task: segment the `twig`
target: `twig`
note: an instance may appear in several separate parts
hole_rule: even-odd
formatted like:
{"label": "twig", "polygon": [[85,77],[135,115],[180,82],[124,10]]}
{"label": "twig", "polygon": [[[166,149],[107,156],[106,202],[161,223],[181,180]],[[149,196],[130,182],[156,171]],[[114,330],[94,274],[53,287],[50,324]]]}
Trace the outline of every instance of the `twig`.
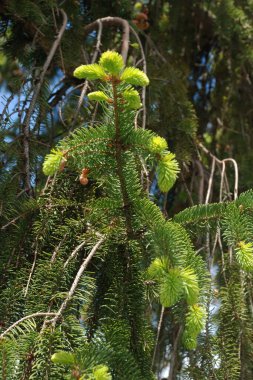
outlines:
{"label": "twig", "polygon": [[30,149],[29,145],[30,129],[30,121],[35,108],[37,99],[46,73],[50,64],[59,45],[65,31],[67,23],[67,16],[65,12],[61,9],[60,11],[63,17],[63,22],[60,31],[53,44],[50,51],[44,64],[37,84],[34,90],[33,94],[28,111],[25,117],[23,125],[24,145],[24,156],[25,178],[25,185],[28,193],[31,194],[30,173]]}
{"label": "twig", "polygon": [[48,176],[46,183],[43,189],[42,190],[41,195],[45,195],[45,193],[47,189],[49,186],[50,184],[51,188],[48,194],[49,195],[51,195],[52,192],[56,181],[57,173],[56,173],[52,176]]}
{"label": "twig", "polygon": [[37,312],[24,317],[20,319],[14,323],[9,327],[0,335],[0,339],[2,339],[7,333],[25,320],[36,317],[44,316],[45,317],[54,316],[57,314],[55,313],[41,312]]}
{"label": "twig", "polygon": [[92,114],[92,119],[90,124],[91,128],[95,123],[95,120],[97,115],[98,107],[99,102],[96,102],[94,109],[93,116]]}
{"label": "twig", "polygon": [[50,262],[53,263],[55,262],[55,260],[60,248],[61,248],[62,245],[65,241],[67,237],[67,235],[64,236],[64,237],[59,243],[54,250],[54,251],[51,258]]}
{"label": "twig", "polygon": [[[218,240],[220,232],[220,228],[218,226],[217,228],[214,241],[213,247],[211,253],[211,261],[213,258],[215,253],[216,247],[218,243]],[[210,263],[210,269],[212,265],[212,260]]]}
{"label": "twig", "polygon": [[205,202],[205,204],[208,204],[209,202],[211,192],[213,181],[214,174],[215,168],[215,164],[216,162],[214,158],[212,160],[211,173],[209,179],[207,192]]}
{"label": "twig", "polygon": [[45,191],[47,190],[48,186],[49,185],[51,180],[51,176],[48,176],[46,182],[46,183],[43,189],[42,190],[40,195],[42,196],[45,195]]}
{"label": "twig", "polygon": [[165,192],[163,195],[164,197],[163,201],[162,210],[161,210],[165,218],[169,217],[168,216],[167,209],[168,193],[169,192]]}
{"label": "twig", "polygon": [[[75,111],[75,113],[73,117],[73,121],[72,121],[70,130],[70,132],[73,127],[75,123],[80,110],[81,106],[83,102],[84,97],[87,91],[88,85],[88,80],[85,80],[81,93],[79,98],[77,107]],[[97,42],[96,45],[95,50],[92,57],[91,63],[94,64],[97,59],[98,54],[100,49],[103,26],[103,25],[100,19],[97,20],[98,26]]]}
{"label": "twig", "polygon": [[215,160],[215,162],[222,166],[223,168],[223,163],[230,162],[233,164],[234,168],[235,177],[234,190],[234,199],[236,200],[238,197],[238,188],[239,176],[238,165],[236,161],[232,158],[226,158],[222,160],[219,159],[213,154],[200,142],[198,142],[198,146],[208,155]]}
{"label": "twig", "polygon": [[[150,183],[149,172],[146,165],[145,160],[144,161],[143,157],[139,156],[140,161],[142,166],[141,179],[143,188],[147,188],[146,189],[147,194],[149,194],[150,187]],[[144,186],[144,185],[144,180],[145,178],[146,186]]]}
{"label": "twig", "polygon": [[11,94],[7,100],[3,109],[2,113],[0,115],[0,120],[3,120],[3,115],[4,117],[5,113],[7,113],[9,104],[10,104],[14,97],[14,94]]}
{"label": "twig", "polygon": [[191,206],[195,205],[194,204],[191,193],[186,183],[186,181],[182,170],[180,173],[180,176],[182,180],[184,186],[188,196]]}
{"label": "twig", "polygon": [[105,239],[104,235],[96,244],[92,249],[89,254],[85,259],[79,269],[70,289],[65,299],[61,305],[55,316],[52,320],[48,321],[54,326],[62,314],[71,298],[73,295],[77,287],[79,282],[82,275],[92,258],[105,240]]}
{"label": "twig", "polygon": [[201,204],[203,203],[204,193],[204,183],[205,179],[203,167],[200,161],[198,160],[195,161],[195,162],[198,168],[198,172],[200,179],[199,183],[198,196],[199,203]]}
{"label": "twig", "polygon": [[[66,70],[65,72],[65,68],[63,56],[61,45],[59,45],[60,58],[61,58],[62,69],[65,75]],[[59,32],[57,24],[55,15],[53,7],[52,6],[52,11],[54,23],[55,29],[57,33]],[[58,9],[58,13],[59,15],[59,11]]]}
{"label": "twig", "polygon": [[58,109],[58,111],[59,117],[64,127],[67,129],[68,127],[65,122],[62,115],[62,110],[61,103],[63,102],[60,102]]}
{"label": "twig", "polygon": [[215,159],[216,162],[220,164],[223,162],[220,160],[205,147],[202,143],[198,141],[197,143],[200,148],[209,156],[214,159]]}
{"label": "twig", "polygon": [[28,296],[27,295],[30,283],[34,270],[36,263],[38,252],[38,239],[36,239],[35,243],[35,247],[34,258],[32,266],[28,279],[26,287],[24,293],[24,297]]}
{"label": "twig", "polygon": [[220,234],[219,232],[218,239],[219,247],[221,252],[222,266],[222,272],[226,286],[228,285],[228,283],[226,275],[226,267],[225,263],[224,254],[221,238]]}
{"label": "twig", "polygon": [[19,215],[10,221],[5,225],[1,227],[1,230],[5,230],[9,225],[14,224],[15,224],[15,222],[26,215],[29,211],[25,212]]}
{"label": "twig", "polygon": [[175,341],[174,339],[173,349],[172,351],[170,363],[169,370],[168,380],[173,380],[174,378],[175,367],[177,354],[178,346],[181,334],[182,334],[183,329],[182,325],[180,325],[176,334]]}
{"label": "twig", "polygon": [[71,260],[73,259],[86,243],[85,239],[84,241],[77,246],[72,252],[64,264],[64,266],[62,267],[66,268],[66,267]]}
{"label": "twig", "polygon": [[226,165],[224,161],[222,164],[221,176],[220,187],[219,198],[219,202],[222,202],[223,198],[222,196],[223,194],[224,179],[225,175]]}
{"label": "twig", "polygon": [[[139,45],[141,53],[143,64],[143,70],[146,75],[147,71],[147,64],[144,50],[140,39],[138,35],[132,26],[130,26],[130,30],[131,32],[135,37]],[[145,85],[142,89],[142,109],[143,113],[142,122],[142,128],[145,129],[146,125],[146,88]]]}
{"label": "twig", "polygon": [[155,360],[158,347],[159,339],[161,331],[162,324],[164,316],[165,308],[166,307],[162,306],[160,317],[157,330],[157,334],[156,339],[155,346],[152,359],[151,369],[153,369]]}
{"label": "twig", "polygon": [[150,36],[145,33],[141,31],[140,32],[141,34],[146,37],[147,43],[153,48],[157,55],[161,60],[164,63],[168,63],[166,59],[159,51],[156,46],[156,45],[150,37]]}
{"label": "twig", "polygon": [[129,32],[130,28],[129,27],[129,23],[125,20],[119,17],[115,17],[107,16],[109,17],[102,18],[95,21],[91,23],[84,27],[84,34],[86,35],[99,27],[99,22],[100,22],[105,26],[120,26],[122,29],[122,43],[121,54],[123,58],[124,62],[126,62],[128,53],[129,45]]}
{"label": "twig", "polygon": [[238,186],[239,178],[238,165],[236,161],[232,158],[227,158],[222,161],[224,162],[231,162],[233,164],[234,168],[235,177],[234,190],[234,199],[236,200],[238,197]]}

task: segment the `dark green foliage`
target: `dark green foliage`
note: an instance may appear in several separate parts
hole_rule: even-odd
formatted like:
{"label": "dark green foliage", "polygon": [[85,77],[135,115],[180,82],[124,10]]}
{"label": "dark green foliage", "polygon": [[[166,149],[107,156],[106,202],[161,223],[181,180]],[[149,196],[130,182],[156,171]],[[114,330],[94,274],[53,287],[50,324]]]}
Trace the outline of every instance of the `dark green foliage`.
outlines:
{"label": "dark green foliage", "polygon": [[[252,227],[253,193],[245,190],[252,186],[252,18],[253,10],[251,1],[174,1],[156,0],[137,4],[129,1],[53,1],[7,0],[0,3],[1,126],[0,137],[0,241],[0,325],[1,333],[20,318],[36,312],[56,312],[62,304],[80,268],[102,235],[106,237],[84,272],[75,291],[54,327],[51,316],[35,316],[21,322],[6,334],[0,344],[0,377],[4,379],[77,379],[73,368],[54,364],[50,359],[53,353],[65,350],[78,357],[78,368],[90,378],[98,368],[108,369],[114,379],[154,379],[150,369],[160,314],[160,294],[164,306],[173,295],[177,303],[163,309],[157,348],[153,365],[157,378],[200,380],[251,379],[253,375],[252,362],[252,270],[253,264]],[[96,29],[86,32],[86,24],[107,16],[123,17],[130,22],[141,40],[150,84],[142,93],[146,96],[141,99],[134,89],[121,83],[122,103],[129,108],[126,113],[120,112],[122,175],[121,181],[115,158],[114,110],[110,104],[114,94],[104,81],[99,89],[107,94],[99,105],[84,95],[82,82],[72,76],[76,66],[99,61],[101,52],[110,49],[120,52],[122,37],[121,24],[103,24],[100,45]],[[206,323],[197,339],[188,339],[187,332],[191,327],[188,304],[197,294],[206,311]],[[45,188],[46,178],[41,171],[44,158],[57,143],[62,155],[49,168],[47,175],[64,166],[66,149],[73,148],[64,171],[50,178]],[[134,34],[130,33],[127,65],[140,69],[144,62],[142,52]],[[175,179],[176,163],[172,161],[164,174],[159,155],[167,149],[174,151],[182,172],[168,195],[159,190],[168,190]],[[67,14],[68,23],[43,80],[41,76],[45,62],[63,24],[63,14],[59,7]],[[239,165],[239,196],[235,201],[231,189],[235,185],[232,161],[226,162],[222,187],[219,182],[223,167],[222,159],[234,157]],[[212,164],[212,153],[218,157],[208,200],[219,203],[204,204],[209,183]],[[147,269],[165,260],[161,278],[149,277]],[[40,79],[42,83],[28,126],[24,122],[31,108],[31,101]],[[84,168],[89,169],[87,186],[80,186],[79,177]],[[147,16],[146,29],[142,30],[136,21],[140,12]],[[121,75],[121,63],[112,66],[106,62],[105,69]],[[172,275],[176,275],[175,292],[168,297]],[[89,82],[89,91],[97,91],[97,83]],[[196,291],[185,297],[191,283]],[[151,199],[161,206],[161,210],[146,197],[149,190]],[[211,152],[203,151],[196,136]],[[127,195],[127,207],[122,207],[122,200]],[[140,108],[142,102],[146,109],[146,113]],[[150,129],[136,128],[138,124]],[[28,157],[25,147],[29,145]],[[123,197],[122,184],[126,191]]]}
{"label": "dark green foliage", "polygon": [[[163,185],[170,187],[175,180],[177,169],[175,158],[166,150],[167,145],[147,131],[137,132],[134,126],[134,113],[128,106],[121,103],[121,95],[127,88],[122,75],[122,83],[118,84],[112,75],[111,83],[103,89],[114,102],[104,108],[105,116],[104,124],[89,128],[85,127],[78,129],[70,136],[59,143],[57,149],[47,156],[43,169],[47,174],[57,172],[63,158],[66,162],[67,172],[56,177],[36,203],[39,214],[33,225],[33,233],[34,239],[31,247],[34,257],[29,257],[33,264],[27,265],[16,275],[23,290],[21,315],[31,315],[43,312],[55,313],[60,310],[55,321],[46,319],[42,322],[37,322],[33,329],[38,333],[29,347],[34,358],[25,370],[30,378],[45,377],[56,378],[56,374],[50,364],[50,357],[57,348],[66,345],[66,339],[71,350],[78,352],[79,338],[77,342],[68,331],[71,327],[68,322],[70,317],[83,318],[83,338],[89,341],[91,358],[84,356],[78,369],[83,373],[87,359],[90,366],[108,364],[113,378],[152,379],[151,364],[153,337],[148,326],[150,322],[146,315],[147,303],[144,278],[147,262],[157,255],[168,255],[171,268],[179,268],[184,282],[183,293],[189,303],[204,302],[204,293],[199,297],[199,285],[204,286],[206,282],[204,266],[196,256],[186,231],[174,222],[166,222],[158,207],[149,200],[142,189],[137,161],[141,153],[148,163],[165,162]],[[86,277],[78,284],[80,278],[74,280],[77,269],[81,270],[79,253],[89,254],[89,247],[92,240],[103,233],[105,242],[95,260],[89,267],[94,273],[94,283],[93,275]],[[92,190],[83,191],[75,184],[72,169],[87,176],[93,181]],[[106,359],[101,358],[95,361],[92,354],[98,335],[105,343]],[[132,81],[131,75],[139,81],[142,77],[146,80],[142,73],[131,69],[126,81]],[[161,301],[166,307],[168,295],[161,292]],[[66,292],[74,286],[75,292],[70,299]],[[128,370],[118,364],[124,356]],[[152,236],[153,249],[147,250],[146,245],[150,240]],[[77,242],[84,239],[86,243],[81,251]],[[139,241],[140,237],[144,232],[147,237],[144,244]],[[87,198],[85,203],[79,201],[85,193]],[[67,200],[65,195],[69,190],[72,194]],[[6,286],[6,290],[11,289],[10,279]],[[54,334],[57,330],[59,335],[55,342]],[[174,297],[172,305],[180,299]],[[55,322],[60,325],[55,331]],[[14,329],[21,330],[18,324]],[[20,300],[20,293],[15,296]],[[83,72],[88,75],[84,66]],[[61,186],[66,181],[67,185]]]}

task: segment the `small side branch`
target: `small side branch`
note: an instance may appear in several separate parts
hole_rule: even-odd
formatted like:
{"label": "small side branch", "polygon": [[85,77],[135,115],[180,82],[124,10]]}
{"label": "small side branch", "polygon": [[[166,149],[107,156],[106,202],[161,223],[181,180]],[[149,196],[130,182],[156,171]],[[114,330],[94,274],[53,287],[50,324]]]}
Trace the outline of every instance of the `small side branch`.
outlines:
{"label": "small side branch", "polygon": [[[77,107],[75,111],[75,113],[73,117],[73,122],[72,120],[70,131],[71,131],[74,126],[82,104],[86,93],[88,88],[88,80],[85,80],[81,93],[79,98]],[[98,26],[98,30],[96,47],[91,60],[91,64],[95,63],[97,59],[99,51],[100,51],[101,39],[102,35],[103,25],[100,19],[97,20]]]}
{"label": "small side branch", "polygon": [[180,338],[184,327],[180,326],[177,331],[176,336],[174,341],[170,364],[168,379],[169,380],[173,380],[174,378],[176,366],[178,349]]}
{"label": "small side branch", "polygon": [[200,142],[198,142],[198,145],[204,153],[205,153],[215,161],[218,165],[222,167],[222,183],[224,179],[225,173],[224,174],[225,168],[224,163],[229,162],[233,164],[235,177],[234,182],[234,199],[236,200],[238,197],[238,188],[239,176],[238,165],[236,161],[232,158],[226,158],[222,160],[219,159],[213,154]]}
{"label": "small side branch", "polygon": [[212,188],[214,175],[215,167],[216,162],[214,158],[212,160],[211,173],[209,179],[208,187],[205,201],[205,204],[208,204],[209,202]]}
{"label": "small side branch", "polygon": [[124,62],[126,62],[128,53],[129,45],[129,32],[130,30],[129,23],[125,20],[119,17],[115,17],[107,16],[109,17],[102,18],[95,21],[91,23],[84,27],[84,32],[86,36],[88,34],[99,27],[99,23],[101,22],[105,27],[110,26],[120,26],[122,29],[122,43],[121,54],[123,58]]}
{"label": "small side branch", "polygon": [[18,325],[24,321],[28,319],[30,319],[36,317],[51,317],[56,315],[56,313],[42,312],[36,312],[38,313],[31,314],[20,319],[14,323],[3,332],[0,336],[0,340],[9,332]]}
{"label": "small side branch", "polygon": [[19,215],[13,219],[3,226],[2,225],[1,230],[4,230],[11,225],[17,223],[15,222],[24,216],[24,214],[20,214],[22,215]]}
{"label": "small side branch", "polygon": [[57,255],[61,247],[66,240],[67,236],[66,234],[64,237],[59,243],[54,250],[54,251],[51,258],[50,263],[53,264],[55,262],[56,258]]}
{"label": "small side branch", "polygon": [[[139,45],[141,53],[143,64],[143,70],[146,75],[147,73],[147,64],[144,50],[140,39],[138,33],[137,34],[133,27],[130,26],[130,30],[131,32],[135,37]],[[145,85],[142,89],[142,109],[143,113],[142,122],[142,128],[145,129],[146,125],[146,87]]]}
{"label": "small side branch", "polygon": [[40,74],[39,80],[34,90],[30,105],[24,120],[23,125],[23,141],[24,161],[25,183],[26,191],[31,195],[30,172],[30,149],[29,145],[30,131],[30,123],[32,115],[34,111],[43,81],[49,66],[59,45],[65,31],[67,23],[67,17],[66,13],[62,10],[60,10],[63,17],[63,22],[60,31],[53,44],[45,62],[43,66],[42,71]]}
{"label": "small side branch", "polygon": [[34,259],[33,262],[32,266],[28,279],[24,294],[24,297],[26,297],[28,292],[29,287],[32,277],[35,267],[37,259],[38,251],[38,240],[36,240],[35,245]]}
{"label": "small side branch", "polygon": [[236,200],[238,197],[238,189],[239,175],[238,166],[236,161],[232,158],[227,158],[222,161],[224,162],[231,162],[233,164],[234,168],[235,177],[234,190],[234,199]]}
{"label": "small side branch", "polygon": [[71,260],[73,259],[86,243],[86,241],[84,241],[80,243],[72,252],[64,264],[64,266],[62,267],[66,268],[66,267]]}
{"label": "small side branch", "polygon": [[164,316],[165,308],[166,307],[162,306],[160,317],[157,330],[157,334],[155,346],[153,354],[152,361],[151,369],[153,369],[157,352],[159,341],[161,330],[162,325]]}
{"label": "small side branch", "polygon": [[96,244],[92,249],[89,254],[85,259],[79,269],[70,289],[65,299],[61,305],[54,318],[50,321],[53,325],[54,326],[66,308],[76,289],[83,274],[89,263],[100,247],[105,240],[105,239],[104,235]]}

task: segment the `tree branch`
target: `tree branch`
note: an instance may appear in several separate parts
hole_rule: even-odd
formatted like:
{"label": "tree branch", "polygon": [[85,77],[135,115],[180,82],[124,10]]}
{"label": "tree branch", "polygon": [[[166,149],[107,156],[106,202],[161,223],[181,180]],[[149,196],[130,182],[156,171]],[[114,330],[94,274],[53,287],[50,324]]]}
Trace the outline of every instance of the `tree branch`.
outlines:
{"label": "tree branch", "polygon": [[39,80],[34,90],[33,94],[28,111],[26,114],[23,124],[23,134],[24,138],[23,142],[24,154],[24,158],[25,186],[27,191],[30,196],[31,194],[30,171],[30,149],[29,145],[30,129],[30,124],[31,118],[35,108],[37,99],[46,73],[50,64],[59,45],[65,31],[67,23],[67,17],[66,13],[62,10],[60,10],[63,17],[63,22],[60,30],[53,44],[45,62],[43,66],[42,71],[40,74]]}
{"label": "tree branch", "polygon": [[155,346],[152,359],[151,369],[153,369],[155,361],[157,351],[159,342],[160,335],[163,321],[164,316],[165,308],[166,307],[162,306],[160,317],[157,330],[157,334],[156,339]]}
{"label": "tree branch", "polygon": [[[135,37],[140,47],[141,54],[143,63],[143,70],[146,75],[147,73],[147,64],[144,50],[140,39],[134,28],[130,26],[130,30],[131,32]],[[143,86],[142,91],[142,109],[143,113],[142,120],[142,128],[145,129],[146,125],[146,86]]]}
{"label": "tree branch", "polygon": [[236,200],[238,196],[238,190],[239,174],[237,162],[232,158],[226,158],[222,160],[219,159],[213,154],[200,142],[198,142],[198,146],[209,156],[217,163],[222,166],[223,170],[225,170],[224,167],[224,163],[229,162],[230,162],[233,164],[235,176],[234,191],[234,199]]}
{"label": "tree branch", "polygon": [[129,45],[129,31],[130,29],[128,21],[125,20],[119,17],[115,17],[107,16],[109,17],[102,18],[95,21],[89,24],[84,27],[84,34],[86,35],[95,30],[99,27],[100,21],[105,27],[110,26],[120,26],[122,29],[122,41],[121,54],[125,63],[126,63],[128,53]]}
{"label": "tree branch", "polygon": [[24,294],[24,297],[28,296],[27,295],[30,283],[35,267],[38,253],[38,239],[36,239],[35,246],[34,258],[32,266],[28,279]]}
{"label": "tree branch", "polygon": [[84,241],[79,244],[72,252],[69,256],[65,263],[64,262],[64,266],[63,266],[65,269],[68,264],[77,254],[83,247],[83,246],[87,243],[85,239]]}
{"label": "tree branch", "polygon": [[54,318],[50,321],[53,325],[54,326],[64,311],[67,305],[74,293],[77,287],[81,277],[83,274],[89,263],[97,251],[105,240],[105,236],[103,236],[96,244],[92,249],[89,254],[85,259],[79,269],[70,289],[67,295],[67,296],[61,305]]}
{"label": "tree branch", "polygon": [[31,318],[43,316],[45,317],[52,316],[56,315],[56,313],[41,312],[37,312],[37,313],[32,314],[24,317],[20,319],[14,323],[3,332],[0,336],[0,340],[10,331],[14,328],[19,324],[26,320]]}
{"label": "tree branch", "polygon": [[[77,107],[75,111],[75,113],[73,117],[73,122],[72,120],[70,131],[71,131],[75,123],[80,110],[81,106],[83,102],[84,97],[87,91],[88,85],[88,80],[85,80],[81,93],[79,98]],[[103,28],[103,25],[100,19],[97,20],[98,26],[98,30],[96,47],[91,60],[91,64],[95,63],[97,59],[98,54],[100,49],[102,32]]]}

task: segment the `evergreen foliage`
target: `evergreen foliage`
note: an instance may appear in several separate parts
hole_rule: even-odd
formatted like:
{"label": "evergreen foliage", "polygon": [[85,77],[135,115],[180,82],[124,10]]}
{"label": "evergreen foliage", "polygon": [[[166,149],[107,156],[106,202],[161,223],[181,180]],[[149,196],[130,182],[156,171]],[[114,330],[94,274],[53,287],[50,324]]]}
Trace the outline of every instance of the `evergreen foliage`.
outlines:
{"label": "evergreen foliage", "polygon": [[[25,379],[167,379],[172,380],[249,379],[253,377],[252,352],[252,285],[253,253],[252,218],[253,200],[252,185],[252,21],[253,9],[250,1],[146,1],[113,0],[109,2],[75,1],[7,0],[0,3],[0,83],[1,87],[0,200],[1,229],[0,276],[0,375],[3,380]],[[128,38],[126,28],[119,17],[129,21],[132,28]],[[118,53],[122,39],[122,55]]]}
{"label": "evergreen foliage", "polygon": [[[119,79],[112,62],[108,63],[108,51],[100,60],[106,67],[109,77],[107,86],[101,89],[113,101],[104,109],[105,117],[104,123],[95,127],[83,127],[77,130],[69,137],[61,141],[46,158],[43,167],[45,174],[55,175],[64,161],[67,170],[81,172],[80,183],[82,176],[87,177],[93,182],[92,187],[98,191],[102,184],[102,192],[92,200],[90,209],[85,209],[84,216],[80,220],[77,216],[83,213],[83,206],[77,206],[74,218],[64,220],[64,210],[74,206],[60,197],[56,203],[53,188],[46,197],[38,200],[41,216],[34,224],[35,242],[36,267],[26,268],[21,284],[30,272],[23,297],[23,309],[25,314],[32,314],[48,310],[56,316],[50,320],[46,319],[42,325],[36,324],[32,331],[35,335],[29,346],[33,359],[28,370],[31,378],[42,376],[57,376],[49,364],[51,355],[54,363],[72,366],[72,376],[91,376],[88,378],[101,378],[142,379],[154,378],[150,369],[152,342],[145,314],[147,303],[144,278],[145,266],[144,257],[148,254],[152,259],[152,250],[146,251],[145,245],[141,244],[139,237],[145,230],[144,240],[150,241],[150,235],[155,243],[153,254],[164,256],[166,252],[162,249],[164,237],[168,234],[171,243],[167,247],[169,268],[165,268],[163,279],[159,278],[161,303],[167,307],[179,302],[182,294],[191,306],[199,300],[200,287],[198,283],[203,277],[203,264],[197,262],[186,232],[174,222],[167,222],[159,210],[144,194],[140,181],[136,151],[143,152],[143,158],[148,163],[158,162],[158,183],[162,184],[161,190],[167,191],[175,181],[178,167],[173,155],[166,150],[167,146],[160,138],[143,130],[141,134],[142,140],[146,140],[147,144],[140,146],[139,134],[134,127],[134,112],[121,99],[126,90],[131,79]],[[70,255],[77,264],[72,263],[67,258],[66,243],[71,246],[71,236],[79,241],[78,230],[87,242],[85,251],[89,251],[89,239],[97,235],[103,237],[103,242],[96,259],[95,282],[91,295],[87,275],[82,287],[85,296],[69,298],[66,293],[78,263],[75,259],[78,247]],[[68,319],[79,315],[77,304],[89,310],[82,329],[83,340],[88,339],[89,354],[82,353],[80,361],[74,362],[74,357],[66,353],[56,351],[56,347],[64,347],[67,341],[70,349],[75,350],[78,358],[78,343],[73,340],[71,330],[72,326]],[[128,365],[132,361],[131,376],[117,361],[117,356],[122,353],[129,358]],[[98,337],[103,341],[104,349],[96,360],[92,355]],[[197,325],[194,331],[192,317],[188,330],[189,339],[195,339],[200,321],[195,318]],[[69,239],[64,243],[65,249],[61,254],[60,246],[67,235]],[[50,260],[50,247],[56,246]],[[85,66],[82,67],[83,76],[87,77]],[[76,278],[74,282],[76,288],[81,277]],[[2,341],[3,351],[9,346]],[[53,328],[52,337],[50,333],[50,324]],[[43,214],[48,223],[43,223]],[[74,236],[71,230],[74,222]],[[64,322],[59,323],[59,318],[63,318]],[[94,69],[89,65],[89,73]],[[180,244],[176,236],[180,234]],[[134,79],[137,73],[132,70]],[[20,325],[13,328],[19,331]],[[191,329],[195,336],[191,338]],[[55,223],[62,227],[57,229]],[[142,77],[138,70],[138,78]],[[21,359],[19,367],[23,367]],[[59,307],[60,314],[56,314]],[[15,366],[9,373],[13,373]]]}

